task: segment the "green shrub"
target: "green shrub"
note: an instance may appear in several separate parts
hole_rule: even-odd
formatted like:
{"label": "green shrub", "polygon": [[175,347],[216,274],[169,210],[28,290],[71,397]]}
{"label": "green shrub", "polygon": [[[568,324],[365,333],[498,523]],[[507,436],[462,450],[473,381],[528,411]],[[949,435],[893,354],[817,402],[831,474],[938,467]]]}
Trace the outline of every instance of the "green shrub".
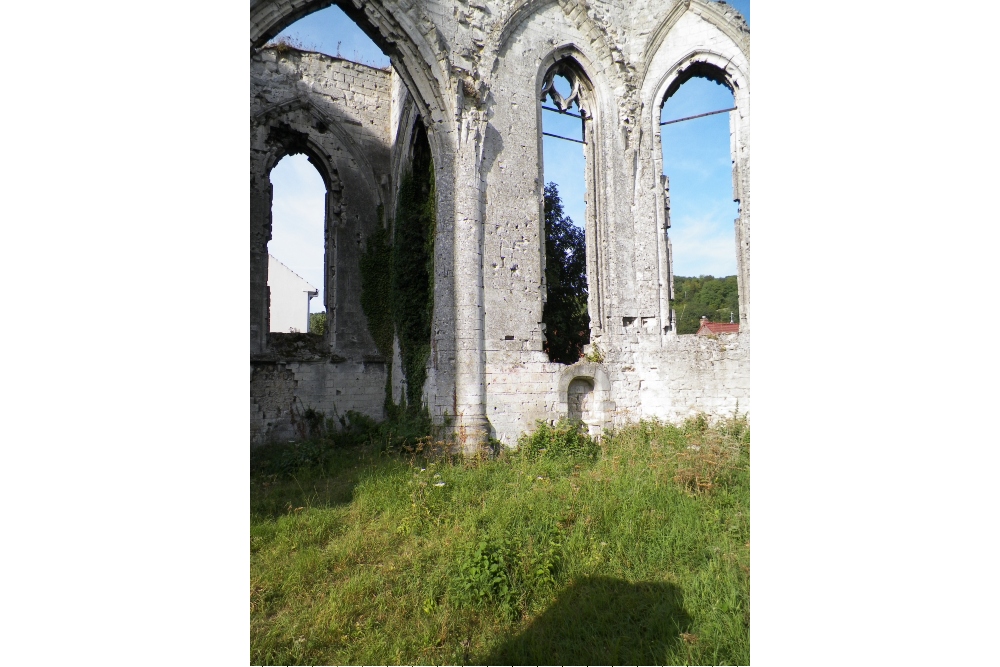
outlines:
{"label": "green shrub", "polygon": [[360,412],[349,411],[335,419],[319,411],[308,407],[302,414],[296,426],[300,441],[268,444],[251,450],[251,474],[286,474],[311,466],[326,467],[331,450],[366,445],[373,446],[380,451],[397,450],[406,450],[429,438],[431,427],[430,416],[426,409],[418,411],[396,411],[387,419],[380,422]]}
{"label": "green shrub", "polygon": [[465,553],[459,565],[461,576],[462,598],[464,602],[476,605],[491,603],[499,606],[508,616],[514,609],[514,591],[511,574],[515,556],[508,540],[502,539],[490,541],[481,541],[474,547]]}
{"label": "green shrub", "polygon": [[537,421],[535,431],[529,434],[523,434],[518,441],[518,448],[522,455],[531,458],[583,458],[596,459],[600,453],[600,446],[587,434],[585,425],[581,421],[562,419],[552,426],[541,420]]}
{"label": "green shrub", "polygon": [[251,474],[287,474],[303,468],[321,465],[325,460],[325,452],[327,445],[321,441],[305,441],[303,442],[273,443],[252,449],[250,455],[250,466]]}
{"label": "green shrub", "polygon": [[506,535],[481,539],[461,555],[459,563],[460,599],[464,604],[481,607],[491,605],[497,608],[505,618],[514,619],[529,608],[533,600],[550,592],[556,586],[556,574],[562,559],[562,543],[558,529],[553,529],[536,541],[534,548],[527,547],[522,539]]}

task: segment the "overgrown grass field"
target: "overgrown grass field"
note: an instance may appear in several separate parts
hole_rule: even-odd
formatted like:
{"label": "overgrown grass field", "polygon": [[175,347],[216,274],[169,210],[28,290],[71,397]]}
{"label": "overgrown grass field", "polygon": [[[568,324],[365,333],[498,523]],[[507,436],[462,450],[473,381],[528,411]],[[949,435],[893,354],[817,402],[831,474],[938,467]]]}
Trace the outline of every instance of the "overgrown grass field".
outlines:
{"label": "overgrown grass field", "polygon": [[699,417],[679,427],[646,421],[604,436],[598,445],[569,424],[538,428],[516,451],[470,459],[424,455],[429,439],[398,448],[399,439],[374,428],[351,447],[329,440],[256,450],[251,459],[250,596],[251,661],[256,664],[749,664],[749,428],[739,417],[714,426]]}

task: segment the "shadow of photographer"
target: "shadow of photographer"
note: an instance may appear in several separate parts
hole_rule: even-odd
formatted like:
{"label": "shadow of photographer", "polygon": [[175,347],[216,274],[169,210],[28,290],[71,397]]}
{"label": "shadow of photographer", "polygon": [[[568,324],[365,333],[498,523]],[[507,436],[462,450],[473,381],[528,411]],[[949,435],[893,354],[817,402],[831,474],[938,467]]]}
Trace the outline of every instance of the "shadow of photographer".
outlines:
{"label": "shadow of photographer", "polygon": [[508,640],[473,663],[486,665],[601,664],[669,664],[666,658],[690,627],[692,619],[684,609],[682,591],[675,584],[654,582],[631,583],[606,577],[588,577],[578,581],[560,595],[558,600],[519,635]]}

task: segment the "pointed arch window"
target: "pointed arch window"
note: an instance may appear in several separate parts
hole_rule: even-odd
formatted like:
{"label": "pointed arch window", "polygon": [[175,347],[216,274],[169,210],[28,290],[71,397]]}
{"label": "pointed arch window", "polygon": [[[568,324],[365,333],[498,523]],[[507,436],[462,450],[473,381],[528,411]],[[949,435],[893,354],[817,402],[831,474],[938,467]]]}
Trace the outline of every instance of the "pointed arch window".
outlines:
{"label": "pointed arch window", "polygon": [[596,216],[592,202],[595,158],[593,136],[593,89],[578,62],[570,56],[555,60],[543,73],[539,90],[540,142],[542,149],[543,288],[544,302],[542,313],[546,338],[545,349],[551,361],[569,364],[580,359],[600,328],[597,235]]}

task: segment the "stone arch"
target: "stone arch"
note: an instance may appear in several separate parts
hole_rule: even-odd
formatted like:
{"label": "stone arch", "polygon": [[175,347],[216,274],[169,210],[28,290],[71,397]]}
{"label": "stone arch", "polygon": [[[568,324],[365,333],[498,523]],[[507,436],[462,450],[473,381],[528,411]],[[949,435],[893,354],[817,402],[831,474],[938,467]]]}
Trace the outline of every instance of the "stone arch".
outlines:
{"label": "stone arch", "polygon": [[[740,315],[740,332],[749,332],[750,293],[749,282],[749,74],[729,57],[715,51],[695,49],[673,63],[659,79],[652,90],[652,99],[646,120],[653,139],[651,143],[653,171],[658,179],[663,172],[662,149],[660,127],[660,113],[667,99],[689,80],[696,77],[702,77],[726,86],[733,94],[735,111],[730,112],[731,142],[731,156],[733,167],[733,199],[739,203],[739,216],[734,223]],[[657,242],[660,258],[661,305],[662,321],[669,321],[669,293],[673,280],[672,265],[664,234],[660,233]],[[662,186],[654,188],[656,199],[657,229],[666,229],[667,194]]]}
{"label": "stone arch", "polygon": [[[611,401],[611,383],[607,374],[599,364],[584,360],[564,368],[558,380],[557,393],[556,414],[562,417],[572,418],[571,413],[575,410],[581,410],[581,420],[587,425],[589,433],[593,436],[599,436],[603,430],[611,426],[611,419],[615,409],[615,403]],[[589,397],[581,400],[581,396],[588,392],[579,389],[589,389]]]}
{"label": "stone arch", "polygon": [[735,9],[728,5],[720,6],[719,2],[707,2],[703,0],[679,0],[673,4],[652,33],[643,51],[644,55],[639,78],[645,79],[651,67],[653,58],[672,29],[686,12],[692,10],[725,34],[749,61],[749,29],[744,19]]}
{"label": "stone arch", "polygon": [[559,0],[522,0],[515,5],[508,18],[504,23],[498,34],[496,41],[496,50],[497,54],[502,54],[511,37],[521,25],[526,20],[538,11],[551,4],[555,4]]}
{"label": "stone arch", "polygon": [[[344,130],[341,119],[329,116],[308,99],[299,97],[276,104],[255,114],[251,119],[252,128],[279,122],[297,112],[302,112],[312,118],[311,127],[320,133],[331,132],[359,166],[361,175],[378,198],[379,204],[385,204],[386,194],[376,177],[367,152],[362,149],[351,135]],[[310,131],[304,150],[300,151],[308,156],[327,182],[327,175],[336,171],[328,155],[317,145],[314,135]],[[265,167],[269,173],[273,166],[285,155],[271,156],[272,162]]]}
{"label": "stone arch", "polygon": [[594,20],[577,0],[524,0],[515,6],[497,35],[495,52],[498,57],[503,55],[511,39],[521,26],[535,14],[553,4],[558,4],[571,25],[584,36],[596,51],[597,59],[590,59],[590,72],[598,71],[591,64],[599,61],[623,76],[627,76],[627,69],[624,65],[625,59],[609,37],[605,28],[600,22]]}
{"label": "stone arch", "polygon": [[[292,123],[303,125],[300,119],[296,119],[295,115],[303,111],[310,115],[321,116],[312,104],[306,100],[294,99],[274,106],[251,117],[251,131],[265,128],[269,130],[264,145],[255,147],[264,148],[266,156],[260,166],[266,176],[284,156],[304,153],[320,174],[328,188],[335,170],[332,163],[323,148],[317,144],[311,133],[297,131],[291,128]],[[342,137],[338,132],[338,138],[347,144]],[[289,128],[284,132],[280,131],[282,127]]]}
{"label": "stone arch", "polygon": [[436,122],[442,122],[453,116],[454,106],[439,83],[451,80],[445,65],[449,62],[449,48],[439,30],[418,5],[412,4],[404,11],[392,6],[385,0],[255,0],[250,7],[250,43],[251,51],[259,48],[291,24],[303,17],[332,5],[337,5],[370,38],[391,58],[393,67],[403,80],[424,116]]}
{"label": "stone arch", "polygon": [[304,154],[317,169],[326,187],[326,206],[324,214],[324,304],[328,319],[323,343],[333,355],[352,357],[374,354],[374,344],[362,318],[355,245],[359,248],[371,230],[376,209],[385,206],[388,178],[378,179],[370,158],[348,131],[350,119],[339,119],[335,109],[326,112],[310,100],[297,97],[273,105],[251,117],[251,271],[252,325],[258,322],[256,347],[252,337],[252,348],[257,354],[268,352],[267,242],[270,238],[272,189],[269,178],[271,170],[287,154]]}
{"label": "stone arch", "polygon": [[[390,167],[392,183],[400,183],[407,166],[411,161],[417,123],[423,123],[422,118],[412,98],[408,94],[403,102],[396,133],[393,139],[393,148]],[[396,207],[396,199],[399,192],[393,191],[390,195],[389,211],[394,212]]]}

